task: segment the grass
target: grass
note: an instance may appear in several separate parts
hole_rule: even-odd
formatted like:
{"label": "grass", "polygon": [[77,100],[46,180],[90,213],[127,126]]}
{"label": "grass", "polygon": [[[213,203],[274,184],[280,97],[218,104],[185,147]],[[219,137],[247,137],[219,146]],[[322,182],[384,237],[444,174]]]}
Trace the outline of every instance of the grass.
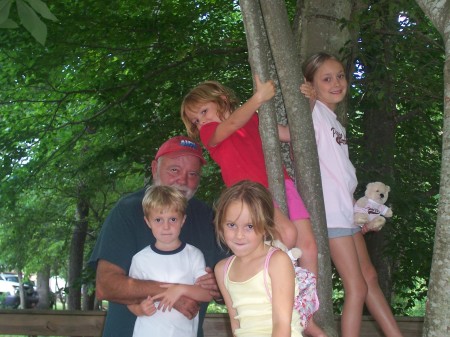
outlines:
{"label": "grass", "polygon": [[207,309],[207,313],[227,313],[227,309],[225,305],[222,305],[218,304],[213,301],[211,302],[210,302],[208,307]]}

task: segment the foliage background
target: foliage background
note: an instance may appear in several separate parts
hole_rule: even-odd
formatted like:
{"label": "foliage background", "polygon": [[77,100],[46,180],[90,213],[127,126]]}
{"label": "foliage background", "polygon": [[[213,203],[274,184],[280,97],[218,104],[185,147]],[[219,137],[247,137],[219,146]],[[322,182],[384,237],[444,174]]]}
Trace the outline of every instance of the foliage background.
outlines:
{"label": "foliage background", "polygon": [[[251,94],[252,84],[242,20],[237,1],[215,0],[189,1],[121,1],[87,0],[82,2],[53,2],[48,6],[59,21],[47,21],[48,35],[45,46],[39,45],[25,29],[0,30],[0,63],[2,71],[0,79],[0,263],[3,269],[23,270],[30,275],[48,267],[54,275],[68,272],[70,244],[81,220],[88,221],[85,244],[81,247],[86,261],[108,211],[119,197],[143,185],[150,177],[149,165],[159,145],[170,136],[185,132],[178,113],[182,96],[199,82],[209,79],[218,80],[235,90],[243,100]],[[395,215],[383,231],[384,256],[395,263],[392,275],[396,314],[404,314],[425,297],[431,260],[438,193],[442,127],[442,65],[444,57],[442,42],[432,26],[412,0],[395,1],[371,1],[348,22],[341,23],[356,32],[357,39],[343,49],[342,54],[352,53],[354,76],[351,83],[347,128],[351,144],[352,160],[357,168],[360,185],[356,198],[362,195],[366,182],[384,180],[393,189],[389,200]],[[212,163],[205,168],[198,196],[212,204],[223,186],[217,167]],[[77,206],[80,200],[86,201],[89,211],[85,218],[80,218]],[[79,283],[92,284],[92,274],[80,273]],[[296,1],[286,2],[291,16],[295,15]],[[339,283],[336,279],[336,311],[340,306]],[[11,16],[17,15],[12,7]]]}

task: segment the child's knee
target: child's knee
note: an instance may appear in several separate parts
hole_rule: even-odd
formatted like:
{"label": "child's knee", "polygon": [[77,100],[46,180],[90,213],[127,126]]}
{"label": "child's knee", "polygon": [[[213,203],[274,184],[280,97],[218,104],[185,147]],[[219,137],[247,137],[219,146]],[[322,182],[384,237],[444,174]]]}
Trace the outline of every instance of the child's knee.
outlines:
{"label": "child's knee", "polygon": [[280,212],[280,210],[276,209],[275,214],[275,224],[277,232],[278,232],[279,238],[288,249],[291,249],[296,246],[298,232],[295,226],[285,215]]}
{"label": "child's knee", "polygon": [[282,238],[283,243],[284,243],[289,250],[295,247],[297,242],[297,231],[295,227],[294,226],[290,226],[284,229],[284,234]]}
{"label": "child's knee", "polygon": [[367,283],[362,280],[361,281],[354,284],[349,288],[352,290],[346,290],[346,294],[347,293],[361,302],[361,301],[364,302],[368,292],[368,288]]}
{"label": "child's knee", "polygon": [[368,286],[362,274],[356,275],[356,274],[352,276],[348,275],[343,280],[343,284],[345,293],[345,297],[351,298],[354,301],[360,302],[363,301],[364,303],[368,290]]}
{"label": "child's knee", "polygon": [[278,234],[281,237],[277,238],[282,242],[283,242],[287,249],[291,249],[295,247],[297,243],[297,229],[293,226],[279,226],[282,228],[277,228]]}
{"label": "child's knee", "polygon": [[363,267],[362,272],[365,280],[367,284],[378,283],[378,275],[373,265],[370,266],[366,268]]}

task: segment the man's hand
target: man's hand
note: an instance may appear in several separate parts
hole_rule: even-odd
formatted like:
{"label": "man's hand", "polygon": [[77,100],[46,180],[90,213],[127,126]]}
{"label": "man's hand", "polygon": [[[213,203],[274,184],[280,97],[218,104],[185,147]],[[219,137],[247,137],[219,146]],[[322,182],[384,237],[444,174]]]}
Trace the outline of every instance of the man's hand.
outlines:
{"label": "man's hand", "polygon": [[218,300],[221,301],[222,299],[213,270],[209,267],[206,267],[206,272],[208,273],[200,277],[196,280],[195,284],[200,286],[205,289],[209,289],[210,293],[214,300]]}
{"label": "man's hand", "polygon": [[178,301],[174,303],[173,308],[180,312],[182,314],[187,318],[190,320],[194,318],[196,316],[200,309],[199,303],[185,296],[183,296],[178,299]]}

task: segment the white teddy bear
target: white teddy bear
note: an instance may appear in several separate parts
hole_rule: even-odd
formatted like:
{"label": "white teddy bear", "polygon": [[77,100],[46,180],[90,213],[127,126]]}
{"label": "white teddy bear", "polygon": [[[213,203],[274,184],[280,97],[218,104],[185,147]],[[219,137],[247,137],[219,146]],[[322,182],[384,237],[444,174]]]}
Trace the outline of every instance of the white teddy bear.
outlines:
{"label": "white teddy bear", "polygon": [[381,182],[372,182],[367,185],[364,197],[358,199],[354,206],[354,221],[355,225],[362,227],[365,225],[367,230],[378,231],[383,227],[386,221],[386,218],[392,217],[393,213],[391,209],[385,205],[384,205],[388,198],[390,187]]}
{"label": "white teddy bear", "polygon": [[299,258],[301,257],[302,253],[301,249],[296,247],[293,248],[289,250],[287,248],[280,240],[273,240],[272,245],[273,246],[280,249],[288,254],[288,255],[291,259],[293,261],[294,265],[298,265],[296,263]]}

